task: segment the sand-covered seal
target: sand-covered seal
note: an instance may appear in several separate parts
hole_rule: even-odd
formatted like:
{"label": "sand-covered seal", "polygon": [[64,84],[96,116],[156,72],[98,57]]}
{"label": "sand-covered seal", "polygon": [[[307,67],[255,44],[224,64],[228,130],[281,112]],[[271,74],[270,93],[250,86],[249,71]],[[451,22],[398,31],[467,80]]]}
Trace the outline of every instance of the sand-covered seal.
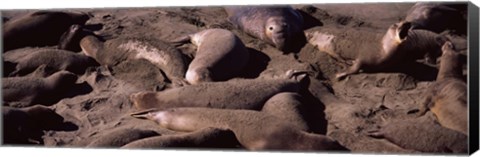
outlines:
{"label": "sand-covered seal", "polygon": [[4,52],[14,49],[28,46],[32,47],[39,46],[50,46],[57,45],[63,33],[67,32],[70,26],[74,24],[84,25],[87,20],[91,17],[85,13],[78,12],[56,11],[44,10],[42,11],[37,11],[18,17],[13,18],[7,21],[3,26],[3,48]]}
{"label": "sand-covered seal", "polygon": [[43,134],[43,130],[53,129],[58,126],[62,125],[64,119],[54,111],[47,107],[40,105],[29,106],[31,107],[20,108],[16,108],[5,106],[2,107],[2,121],[3,144],[40,144],[44,141],[41,140],[41,134]]}
{"label": "sand-covered seal", "polygon": [[122,37],[109,40],[105,42],[100,41],[98,38],[92,35],[89,35],[80,40],[80,46],[85,54],[92,57],[103,65],[114,66],[124,61],[134,59],[143,59],[147,60],[162,70],[171,82],[176,86],[181,86],[188,84],[184,78],[187,69],[187,65],[184,57],[182,53],[174,47],[165,42],[155,38],[127,37]]}
{"label": "sand-covered seal", "polygon": [[23,76],[29,74],[42,65],[44,65],[51,70],[54,71],[66,70],[78,74],[83,74],[86,68],[90,66],[95,66],[99,64],[92,58],[83,54],[75,53],[70,51],[51,48],[36,48],[26,47],[28,48],[23,48],[12,50],[3,54],[3,58],[4,62],[9,62],[14,64],[14,70],[8,76]]}
{"label": "sand-covered seal", "polygon": [[458,33],[466,33],[467,29],[467,25],[466,14],[468,3],[449,3],[427,2],[419,2],[410,8],[404,21],[408,21],[412,23],[412,29],[424,29],[432,31],[438,33],[442,32],[446,30],[455,30],[460,32]]}
{"label": "sand-covered seal", "polygon": [[284,76],[286,77],[271,79],[239,79],[222,82],[206,82],[201,84],[185,86],[184,87],[168,89],[158,92],[151,92],[147,91],[131,94],[130,99],[136,108],[140,110],[155,108],[159,109],[163,109],[175,107],[206,107],[219,108],[242,109],[251,109],[260,110],[266,101],[271,97],[280,92],[299,92],[302,84],[302,79],[305,78],[305,74],[290,71]]}
{"label": "sand-covered seal", "polygon": [[228,19],[234,26],[250,35],[255,37],[268,43],[283,51],[289,49],[290,44],[300,35],[303,35],[303,19],[302,15],[290,6],[229,6],[224,8],[228,15]]}
{"label": "sand-covered seal", "polygon": [[222,128],[232,130],[242,146],[249,150],[300,150],[304,151],[309,150],[345,150],[345,148],[329,137],[323,135],[310,133],[305,132],[299,129],[289,122],[278,119],[276,116],[258,111],[246,110],[218,109],[209,108],[174,108],[166,110],[147,112],[143,114],[133,114],[137,117],[145,117],[156,122],[161,126],[169,129],[181,131],[193,131],[208,127]]}
{"label": "sand-covered seal", "polygon": [[443,126],[460,132],[468,136],[468,116],[467,93],[467,84],[462,79],[462,63],[460,59],[461,54],[455,51],[451,42],[446,42],[441,49],[443,53],[441,58],[439,71],[436,82],[432,84],[427,93],[425,100],[421,105],[419,115],[423,115],[429,110],[434,113],[439,123]]}
{"label": "sand-covered seal", "polygon": [[141,129],[137,128],[119,128],[121,129],[117,129],[107,132],[102,136],[101,136],[87,145],[87,147],[92,148],[117,148],[137,140],[154,136],[158,136],[161,135],[152,130]]}
{"label": "sand-covered seal", "polygon": [[[349,75],[359,73],[361,69],[365,72],[374,72],[386,70],[390,68],[397,67],[405,63],[410,63],[420,59],[425,58],[427,62],[433,62],[441,53],[441,47],[447,38],[432,31],[415,29],[415,30],[410,29],[412,25],[410,22],[401,21],[390,26],[382,38],[374,38],[374,45],[368,44],[359,45],[354,43],[357,40],[347,36],[341,36],[336,34],[317,32],[309,33],[310,41],[313,45],[317,45],[320,50],[332,54],[338,54],[347,51],[359,51],[353,64],[347,71],[336,74],[336,79],[343,79]],[[354,50],[350,46],[357,46]],[[338,55],[332,55],[332,57],[338,57]],[[339,58],[339,60],[344,60],[343,58]],[[342,45],[344,44],[351,44],[349,45]]]}
{"label": "sand-covered seal", "polygon": [[372,137],[379,138],[383,138],[403,148],[417,150],[422,152],[437,153],[468,153],[468,136],[461,133],[441,126],[433,121],[433,117],[427,116],[403,120],[397,120],[385,122],[380,129],[370,130],[366,133]]}
{"label": "sand-covered seal", "polygon": [[142,149],[149,148],[237,148],[239,144],[234,135],[233,132],[227,129],[215,128],[208,127],[200,130],[187,133],[182,133],[170,135],[164,135],[151,137],[138,140],[134,141],[121,147],[128,149],[138,148]]}
{"label": "sand-covered seal", "polygon": [[76,75],[70,72],[66,71],[59,71],[45,78],[27,77],[14,77],[2,78],[2,85],[3,103],[7,103],[8,106],[21,107],[31,106],[36,104],[49,105],[53,104],[63,98],[63,96],[66,91],[74,86],[77,79]]}
{"label": "sand-covered seal", "polygon": [[222,29],[208,29],[178,39],[174,42],[179,43],[192,42],[197,48],[194,58],[190,64],[186,73],[186,80],[191,84],[197,84],[201,82],[224,81],[238,75],[244,68],[247,64],[249,59],[249,52],[243,43],[235,34],[228,30]]}

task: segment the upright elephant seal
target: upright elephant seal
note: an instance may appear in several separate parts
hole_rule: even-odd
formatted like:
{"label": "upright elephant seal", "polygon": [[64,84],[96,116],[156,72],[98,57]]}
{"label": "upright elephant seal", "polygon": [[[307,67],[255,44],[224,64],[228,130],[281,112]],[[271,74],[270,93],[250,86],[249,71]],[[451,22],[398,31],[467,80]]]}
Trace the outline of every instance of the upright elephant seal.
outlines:
{"label": "upright elephant seal", "polygon": [[14,49],[24,47],[49,46],[58,45],[61,35],[67,31],[71,25],[75,24],[84,25],[87,20],[91,17],[85,13],[75,12],[53,11],[35,11],[37,12],[30,13],[20,17],[16,17],[9,20],[3,25],[3,48],[4,52]]}
{"label": "upright elephant seal", "polygon": [[284,51],[289,48],[290,44],[299,35],[303,35],[303,19],[302,15],[291,7],[287,6],[283,7],[273,6],[234,6],[230,7],[226,7],[224,8],[228,15],[228,18],[231,23],[239,29],[247,33],[248,34],[275,46],[278,49]]}
{"label": "upright elephant seal", "polygon": [[[353,64],[347,71],[336,74],[336,79],[340,80],[350,75],[355,74],[363,70],[367,72],[373,72],[385,70],[393,67],[400,66],[405,63],[411,63],[418,59],[425,58],[428,62],[432,62],[436,60],[436,57],[440,56],[443,43],[448,40],[446,37],[430,31],[417,29],[413,30],[409,28],[413,25],[409,22],[402,21],[391,25],[382,37],[365,38],[354,34],[351,36],[343,36],[343,31],[334,30],[330,32],[324,30],[316,31],[312,33],[306,33],[309,38],[309,43],[318,47],[322,51],[326,52],[339,60],[346,60],[338,56],[344,53],[350,53],[355,52],[356,56]],[[362,39],[367,39],[371,43],[358,44],[363,42]],[[370,40],[374,40],[372,45]]]}
{"label": "upright elephant seal", "polygon": [[36,104],[49,105],[53,104],[60,100],[66,91],[74,86],[77,79],[76,75],[67,71],[60,71],[46,78],[22,77],[16,77],[2,78],[2,85],[3,101],[10,106],[19,107],[24,107],[34,105]]}
{"label": "upright elephant seal", "polygon": [[15,70],[8,75],[11,76],[23,76],[29,74],[42,65],[44,65],[48,68],[54,71],[66,70],[78,74],[83,74],[87,67],[94,66],[98,65],[94,59],[90,57],[83,54],[79,54],[69,51],[50,48],[36,48],[26,47],[28,48],[23,48],[12,50],[3,54],[4,61],[9,62],[15,64]]}
{"label": "upright elephant seal", "polygon": [[412,29],[424,29],[432,31],[438,33],[442,32],[446,30],[455,30],[460,32],[458,33],[467,33],[466,9],[468,5],[467,3],[451,3],[419,2],[414,5],[408,12],[405,21],[412,22]]}
{"label": "upright elephant seal", "polygon": [[138,110],[152,109],[151,108],[163,109],[177,107],[207,107],[218,108],[241,109],[249,109],[260,110],[265,102],[271,97],[280,92],[299,92],[302,86],[302,80],[306,75],[295,72],[289,71],[284,78],[268,79],[241,79],[222,82],[206,82],[201,84],[185,86],[184,87],[168,89],[160,92],[142,92],[131,94],[130,99]]}
{"label": "upright elephant seal", "polygon": [[421,105],[419,115],[424,115],[429,109],[436,117],[438,122],[443,126],[460,132],[468,136],[468,117],[467,94],[467,84],[462,79],[462,64],[460,61],[460,53],[454,51],[453,46],[451,42],[446,42],[441,49],[443,53],[441,58],[439,71],[436,82],[432,85],[428,91],[426,99]]}
{"label": "upright elephant seal", "polygon": [[243,43],[236,35],[229,31],[224,29],[207,29],[176,40],[177,43],[190,42],[197,46],[197,50],[194,58],[190,64],[186,73],[186,80],[191,84],[197,84],[201,82],[224,81],[233,77],[240,73],[248,63],[249,57],[249,52]]}
{"label": "upright elephant seal", "polygon": [[64,119],[54,111],[47,107],[40,105],[35,105],[30,107],[20,108],[16,108],[5,106],[2,107],[2,117],[3,123],[2,127],[3,139],[3,144],[37,144],[42,143],[41,138],[41,134],[43,134],[43,130],[52,129],[63,124]]}
{"label": "upright elephant seal", "polygon": [[174,47],[163,41],[154,38],[128,37],[123,37],[109,40],[105,42],[100,41],[98,38],[92,35],[88,35],[80,41],[80,46],[85,54],[92,57],[103,65],[114,66],[129,59],[144,59],[150,62],[163,71],[170,81],[176,86],[182,86],[188,84],[185,80],[184,77],[187,67],[185,59],[181,52]]}
{"label": "upright elephant seal", "polygon": [[290,123],[279,119],[275,116],[257,111],[247,110],[218,109],[208,108],[173,108],[167,110],[147,112],[144,114],[138,114],[133,116],[140,117],[145,117],[156,122],[161,126],[169,129],[181,131],[193,131],[208,127],[221,128],[232,130],[242,146],[249,150],[280,150],[285,151],[300,150],[304,151],[307,150],[344,150],[346,149],[333,139],[324,135],[308,133],[297,128]]}

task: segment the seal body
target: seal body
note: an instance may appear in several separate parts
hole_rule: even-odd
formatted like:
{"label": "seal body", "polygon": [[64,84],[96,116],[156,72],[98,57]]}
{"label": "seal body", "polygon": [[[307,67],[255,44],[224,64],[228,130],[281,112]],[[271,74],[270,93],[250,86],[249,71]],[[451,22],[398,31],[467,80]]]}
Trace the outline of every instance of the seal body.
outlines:
{"label": "seal body", "polygon": [[2,111],[3,129],[3,144],[39,144],[43,142],[41,136],[44,130],[52,129],[62,124],[64,119],[59,115],[49,108],[41,105],[35,105],[30,107],[20,108],[16,108],[5,106],[2,107]]}
{"label": "seal body", "polygon": [[222,82],[206,82],[201,84],[193,85],[170,89],[158,92],[141,92],[130,95],[130,99],[136,108],[141,110],[154,108],[161,109],[176,107],[207,107],[218,108],[241,109],[249,109],[260,110],[265,102],[274,95],[281,92],[299,92],[301,85],[300,81],[293,79],[279,78],[277,79],[241,79]]}
{"label": "seal body", "polygon": [[453,50],[453,46],[451,42],[446,42],[441,49],[443,53],[441,59],[440,67],[436,82],[430,87],[425,100],[421,107],[420,115],[424,114],[429,109],[436,117],[438,122],[443,126],[460,132],[468,136],[468,117],[467,94],[467,85],[462,79],[462,64],[459,58],[461,54]]}
{"label": "seal body", "polygon": [[134,128],[124,128],[120,129],[117,129],[109,132],[95,140],[90,143],[87,147],[94,148],[117,148],[127,144],[133,141],[141,139],[160,135],[156,132],[151,130],[146,130]]}
{"label": "seal body", "polygon": [[353,65],[345,72],[339,73],[336,76],[337,79],[342,79],[349,75],[357,73],[361,70],[373,72],[383,70],[401,65],[404,63],[409,63],[413,62],[417,59],[424,58],[429,62],[433,62],[441,53],[441,46],[447,39],[440,35],[430,31],[424,30],[414,30],[410,29],[412,25],[408,22],[403,21],[398,23],[391,25],[384,36],[381,39],[376,46],[377,49],[371,54],[359,54]]}
{"label": "seal body", "polygon": [[157,122],[161,126],[169,129],[183,131],[193,131],[207,127],[222,128],[232,130],[238,140],[246,149],[253,150],[341,150],[342,146],[338,144],[335,140],[323,135],[306,133],[291,125],[290,123],[279,120],[274,116],[257,111],[247,110],[217,109],[209,108],[175,108],[166,110],[151,112],[146,117]]}
{"label": "seal body", "polygon": [[191,84],[195,84],[208,81],[224,81],[233,77],[237,74],[242,71],[247,64],[249,59],[249,53],[242,41],[233,33],[224,29],[207,29],[194,34],[190,35],[190,39],[193,44],[197,46],[197,50],[194,58],[190,64],[186,73],[186,80]]}
{"label": "seal body", "polygon": [[61,35],[67,31],[71,25],[76,24],[83,25],[89,18],[88,14],[82,13],[71,12],[53,11],[35,11],[37,12],[30,13],[23,16],[14,18],[7,21],[3,26],[3,36],[4,46],[3,48],[4,52],[14,49],[28,46],[32,47],[39,46],[48,46],[57,45],[60,39]]}
{"label": "seal body", "polygon": [[434,123],[430,116],[424,116],[422,117],[404,120],[400,120],[390,121],[386,124],[382,125],[379,130],[371,130],[368,134],[373,137],[378,138],[383,138],[405,149],[411,149],[423,152],[436,153],[468,153],[468,137],[461,133],[441,126],[436,123]]}
{"label": "seal body", "polygon": [[101,64],[103,65],[114,66],[127,60],[136,59],[144,59],[150,62],[163,71],[173,84],[180,86],[186,84],[184,77],[187,68],[184,57],[180,51],[164,42],[156,39],[147,39],[131,37],[118,38],[109,40],[104,43],[94,36],[86,36],[80,41],[80,45],[83,51],[87,56],[91,56]]}
{"label": "seal body", "polygon": [[234,26],[250,35],[255,37],[268,43],[274,46],[278,49],[283,51],[288,49],[290,43],[299,35],[303,35],[303,19],[302,15],[291,7],[287,6],[277,7],[279,6],[234,6],[230,7],[226,7],[224,8],[228,15],[229,20]]}
{"label": "seal body", "polygon": [[53,104],[61,99],[65,91],[66,91],[74,85],[77,79],[76,75],[67,71],[59,71],[46,78],[22,77],[16,77],[2,78],[2,85],[3,101],[11,106],[18,107],[24,107],[34,105],[36,104],[49,105]]}
{"label": "seal body", "polygon": [[432,31],[438,33],[442,32],[446,30],[456,30],[461,32],[459,33],[466,33],[467,25],[466,17],[466,13],[467,3],[450,4],[448,3],[418,2],[409,10],[405,19],[407,21],[412,22],[412,29],[424,29]]}
{"label": "seal body", "polygon": [[31,48],[30,47],[26,48],[16,49],[3,54],[4,61],[16,64],[14,71],[9,76],[22,76],[28,74],[32,72],[38,67],[44,65],[48,68],[54,71],[66,70],[78,74],[84,73],[86,68],[90,66],[96,66],[97,64],[94,59],[83,54],[79,54],[69,51],[50,48]]}
{"label": "seal body", "polygon": [[137,148],[167,148],[169,147],[178,148],[235,148],[239,144],[234,135],[232,131],[225,129],[206,127],[208,128],[201,129],[197,131],[172,135],[164,135],[146,138],[138,140],[131,142],[126,145],[122,146],[122,148],[128,148],[126,149]]}

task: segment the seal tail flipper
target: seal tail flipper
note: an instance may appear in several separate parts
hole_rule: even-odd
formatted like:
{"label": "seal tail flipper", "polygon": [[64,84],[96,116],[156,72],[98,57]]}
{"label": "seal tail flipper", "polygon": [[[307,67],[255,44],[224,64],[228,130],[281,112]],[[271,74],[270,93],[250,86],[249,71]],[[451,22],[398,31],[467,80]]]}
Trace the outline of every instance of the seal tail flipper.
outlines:
{"label": "seal tail flipper", "polygon": [[186,36],[182,36],[177,38],[167,42],[171,43],[173,46],[177,47],[187,43],[191,43],[191,36],[189,35],[184,35]]}
{"label": "seal tail flipper", "polygon": [[373,130],[371,130],[367,131],[367,135],[374,138],[384,138],[384,134],[381,130],[377,129]]}
{"label": "seal tail flipper", "polygon": [[150,108],[152,109],[148,109],[132,113],[130,113],[130,117],[131,116],[135,118],[142,119],[151,119],[152,115],[151,112],[154,112],[159,110],[155,108]]}

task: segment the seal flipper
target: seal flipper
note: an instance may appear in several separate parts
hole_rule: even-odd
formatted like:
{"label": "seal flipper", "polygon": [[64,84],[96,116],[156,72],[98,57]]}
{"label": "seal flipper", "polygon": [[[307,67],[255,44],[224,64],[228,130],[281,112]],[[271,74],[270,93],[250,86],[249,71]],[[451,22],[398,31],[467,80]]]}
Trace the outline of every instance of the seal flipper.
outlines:
{"label": "seal flipper", "polygon": [[160,111],[159,110],[155,108],[150,108],[152,109],[148,109],[132,113],[129,115],[135,118],[142,119],[151,119],[153,115],[151,113],[156,111]]}
{"label": "seal flipper", "polygon": [[187,43],[191,43],[191,35],[184,35],[186,36],[182,36],[177,38],[170,41],[167,41],[171,44],[176,47],[180,46]]}
{"label": "seal flipper", "polygon": [[375,130],[371,130],[367,131],[367,135],[374,138],[384,138],[384,134],[381,130],[377,129]]}

